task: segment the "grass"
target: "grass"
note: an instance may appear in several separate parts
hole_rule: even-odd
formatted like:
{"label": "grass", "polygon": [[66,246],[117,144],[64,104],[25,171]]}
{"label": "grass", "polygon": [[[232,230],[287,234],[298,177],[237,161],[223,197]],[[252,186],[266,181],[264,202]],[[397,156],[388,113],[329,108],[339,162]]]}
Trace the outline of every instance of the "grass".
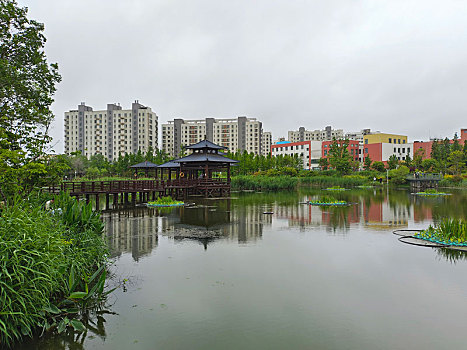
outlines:
{"label": "grass", "polygon": [[284,190],[292,190],[296,188],[299,181],[297,177],[283,176],[276,176],[272,177],[266,176],[240,175],[232,178],[231,183],[232,189],[237,190],[263,190],[267,191]]}
{"label": "grass", "polygon": [[288,190],[293,190],[300,186],[317,186],[321,187],[326,186],[353,187],[370,183],[370,180],[362,176],[354,175],[340,177],[336,176],[312,176],[304,177],[282,176],[249,175],[248,175],[240,175],[232,177],[231,184],[233,190],[260,190],[265,191]]}
{"label": "grass", "polygon": [[434,226],[429,226],[427,230],[422,231],[414,237],[434,242],[448,245],[461,246],[467,246],[467,221],[462,219],[443,219],[438,223]]}
{"label": "grass", "polygon": [[[44,210],[42,206],[18,200],[13,204],[1,208],[0,225],[0,344],[8,346],[26,336],[31,336],[41,331],[52,329],[63,331],[69,327],[82,331],[82,324],[79,319],[85,313],[85,308],[77,308],[86,300],[88,306],[91,302],[91,293],[99,292],[105,279],[105,265],[107,253],[106,244],[101,234],[103,227],[99,215],[90,210],[90,206],[63,195],[55,199],[55,206],[61,206],[61,211]],[[80,292],[72,297],[71,292]],[[93,280],[88,276],[95,276]]]}
{"label": "grass", "polygon": [[159,197],[156,201],[148,202],[147,204],[151,206],[171,206],[182,205],[185,203],[182,201],[173,200],[171,196],[166,196],[164,197]]}

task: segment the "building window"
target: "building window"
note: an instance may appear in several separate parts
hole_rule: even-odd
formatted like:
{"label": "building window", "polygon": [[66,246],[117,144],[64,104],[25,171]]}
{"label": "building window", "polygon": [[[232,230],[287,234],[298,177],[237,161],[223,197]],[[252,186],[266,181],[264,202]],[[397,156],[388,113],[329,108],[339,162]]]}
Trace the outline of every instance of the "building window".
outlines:
{"label": "building window", "polygon": [[388,142],[391,143],[392,139],[390,137]]}

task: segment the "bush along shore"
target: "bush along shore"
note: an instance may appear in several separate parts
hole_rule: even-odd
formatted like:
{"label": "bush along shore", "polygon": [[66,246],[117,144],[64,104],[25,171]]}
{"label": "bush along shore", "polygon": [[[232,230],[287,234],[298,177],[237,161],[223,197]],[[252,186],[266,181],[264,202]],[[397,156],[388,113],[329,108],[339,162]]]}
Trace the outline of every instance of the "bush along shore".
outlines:
{"label": "bush along shore", "polygon": [[103,235],[104,226],[99,213],[93,211],[91,205],[76,200],[65,194],[58,195],[49,209],[45,209],[44,201],[37,198],[24,201],[18,199],[0,209],[0,345],[8,347],[25,337],[40,335],[45,332],[80,332],[85,330],[82,320],[86,319],[89,309],[101,306],[108,292],[104,292],[108,251]]}
{"label": "bush along shore", "polygon": [[232,177],[231,184],[233,190],[255,190],[259,191],[292,190],[300,186],[329,187],[329,186],[352,187],[372,184],[373,180],[365,176],[356,175],[340,176],[335,176],[315,175],[311,172],[309,173],[314,175],[301,177],[284,175],[280,176],[254,175],[240,175]]}

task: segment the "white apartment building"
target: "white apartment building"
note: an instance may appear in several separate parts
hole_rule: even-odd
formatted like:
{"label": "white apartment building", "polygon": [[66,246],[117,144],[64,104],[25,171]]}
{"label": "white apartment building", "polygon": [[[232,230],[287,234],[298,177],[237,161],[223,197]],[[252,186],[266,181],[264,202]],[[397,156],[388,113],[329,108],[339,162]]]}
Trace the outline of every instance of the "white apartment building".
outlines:
{"label": "white apartment building", "polygon": [[225,119],[209,118],[194,120],[174,119],[174,120],[162,125],[162,150],[174,157],[178,157],[182,146],[187,146],[206,139],[216,144],[226,147],[229,151],[234,152],[238,150],[256,154],[261,154],[263,146],[262,141],[263,132],[262,123],[255,118],[240,117]]}
{"label": "white apartment building", "polygon": [[334,137],[337,139],[344,138],[344,133],[342,129],[332,129],[330,125],[321,130],[315,130],[313,131],[307,130],[303,127],[299,127],[298,131],[288,131],[288,140],[292,142],[311,141],[332,141]]}
{"label": "white apartment building", "polygon": [[101,154],[110,160],[114,160],[118,158],[119,154],[123,155],[127,153],[135,153],[139,150],[145,152],[151,147],[156,150],[158,143],[158,116],[148,107],[144,106],[137,101],[132,104],[131,109],[124,109],[118,104],[108,104],[106,110],[102,110],[94,111],[91,107],[81,103],[76,110],[71,110],[65,113],[65,153],[80,151],[87,157],[97,154]]}
{"label": "white apartment building", "polygon": [[272,139],[272,133],[270,132],[263,132],[263,134],[261,140],[262,145],[261,146],[262,149],[261,154],[265,156],[266,156],[271,153]]}
{"label": "white apartment building", "polygon": [[319,168],[318,162],[321,157],[321,153],[322,141],[303,141],[295,142],[283,141],[278,143],[271,146],[271,152],[272,156],[287,155],[293,156],[296,155],[302,159],[303,169],[312,170],[310,169]]}

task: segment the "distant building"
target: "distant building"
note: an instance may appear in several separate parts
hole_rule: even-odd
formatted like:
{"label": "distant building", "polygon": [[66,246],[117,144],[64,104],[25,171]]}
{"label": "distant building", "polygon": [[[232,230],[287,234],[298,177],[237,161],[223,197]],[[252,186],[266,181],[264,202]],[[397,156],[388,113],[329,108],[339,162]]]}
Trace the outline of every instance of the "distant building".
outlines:
{"label": "distant building", "polygon": [[262,150],[261,153],[262,155],[266,156],[271,153],[272,139],[272,133],[270,132],[263,132],[263,134],[261,138],[261,146]]}
{"label": "distant building", "polygon": [[390,143],[371,143],[363,145],[363,160],[368,155],[372,161],[380,161],[386,164],[390,157],[394,155],[398,160],[403,161],[409,156],[413,159],[414,147],[413,143],[405,143],[398,144]]}
{"label": "distant building", "polygon": [[363,144],[365,135],[371,134],[371,130],[369,129],[362,129],[361,131],[357,132],[349,132],[345,134],[345,138],[346,138],[350,140],[354,140],[359,141],[360,144]]}
{"label": "distant building", "polygon": [[384,133],[379,132],[375,132],[363,136],[363,143],[366,144],[384,143],[395,144],[406,144],[407,142],[407,136],[403,135]]}
{"label": "distant building", "polygon": [[208,118],[196,120],[174,119],[174,120],[162,125],[162,150],[174,157],[178,156],[181,150],[181,147],[191,145],[206,139],[219,145],[226,147],[229,151],[234,152],[238,150],[256,154],[262,154],[262,148],[266,147],[262,142],[263,131],[262,127],[262,123],[255,118],[249,118],[242,116],[242,117],[226,119]]}
{"label": "distant building", "polygon": [[106,110],[100,110],[94,111],[93,108],[82,103],[78,107],[78,109],[65,112],[65,152],[69,153],[77,151],[81,151],[83,155],[88,157],[97,154],[103,154],[108,160],[113,160],[117,159],[119,154],[134,153],[140,151],[145,152],[151,147],[155,149],[158,145],[158,116],[148,107],[144,106],[137,101],[132,104],[131,109],[124,109],[118,104],[108,104]]}
{"label": "distant building", "polygon": [[292,156],[296,155],[302,159],[303,169],[307,169],[319,168],[318,164],[321,153],[321,141],[304,141],[296,142],[282,141],[272,145],[271,148],[271,156],[288,155]]}
{"label": "distant building", "polygon": [[315,130],[313,131],[307,130],[303,127],[299,127],[298,131],[288,131],[288,140],[292,142],[311,141],[330,141],[334,139],[334,138],[339,139],[344,139],[344,133],[342,129],[338,129],[336,130],[331,128],[331,126],[327,126],[322,130]]}

